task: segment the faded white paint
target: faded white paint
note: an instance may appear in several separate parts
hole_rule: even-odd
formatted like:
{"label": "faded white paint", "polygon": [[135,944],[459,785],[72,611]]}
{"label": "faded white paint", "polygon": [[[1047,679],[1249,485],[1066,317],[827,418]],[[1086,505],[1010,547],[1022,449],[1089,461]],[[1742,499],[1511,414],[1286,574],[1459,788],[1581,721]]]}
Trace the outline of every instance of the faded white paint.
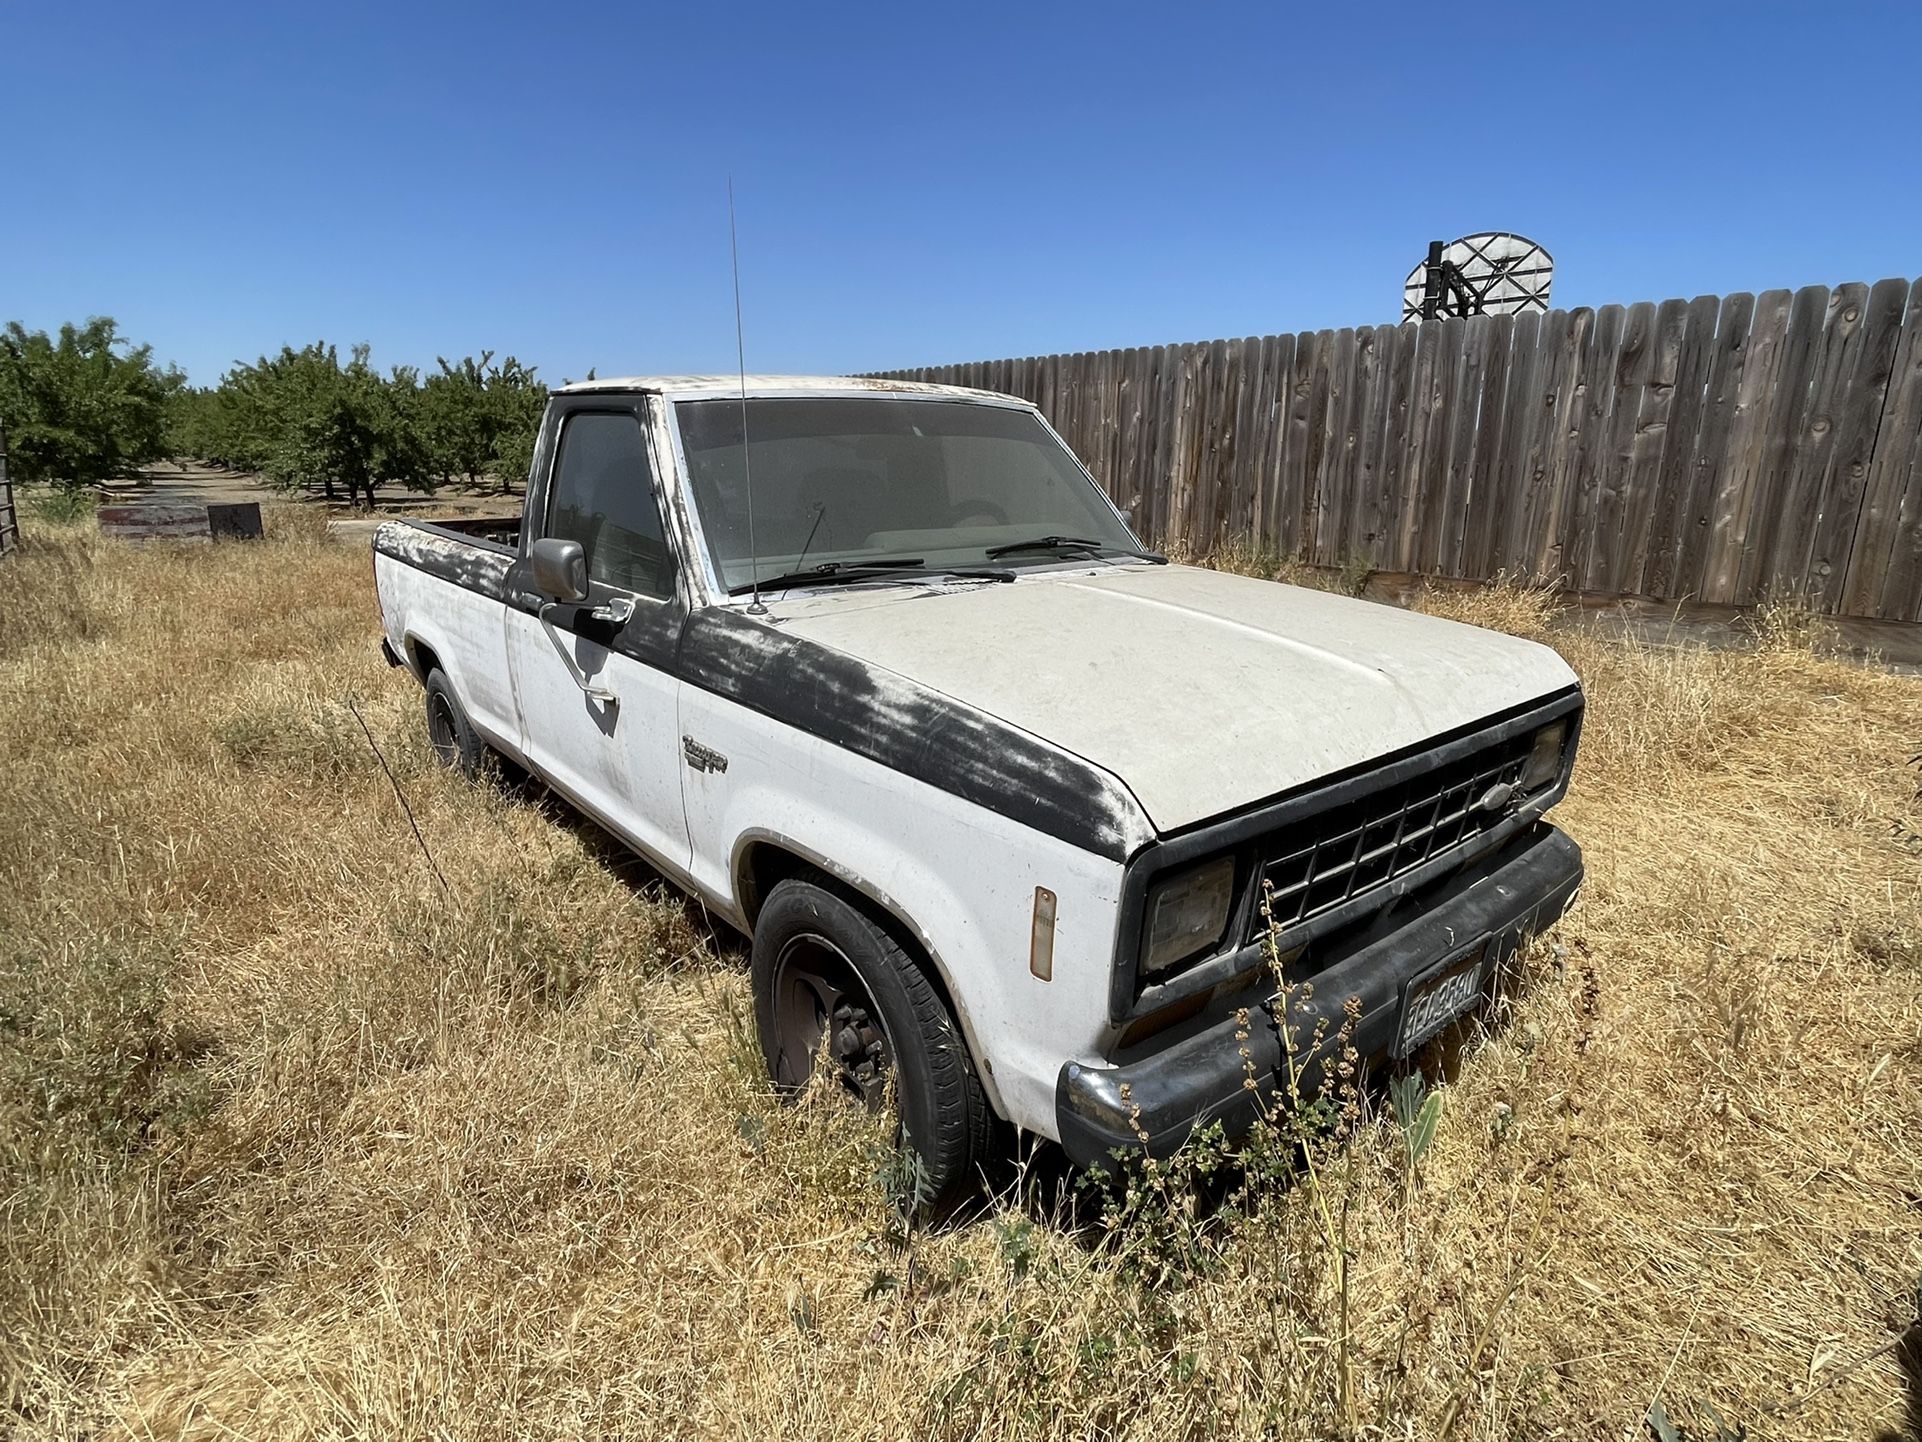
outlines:
{"label": "faded white paint", "polygon": [[[1108,1014],[1123,866],[656,670],[545,626],[535,617],[383,554],[375,570],[387,640],[411,661],[431,647],[477,729],[734,923],[750,924],[743,884],[747,850],[767,841],[818,861],[884,906],[920,939],[947,986],[994,1106],[1020,1127],[1053,1137],[1055,1081],[1064,1061],[1101,1062],[1116,1036]],[[933,689],[1076,754],[1120,779],[1161,832],[1185,828],[1565,688],[1575,678],[1546,647],[1381,606],[1197,569],[1131,562],[1041,564],[1013,583],[935,582],[765,594],[770,625],[868,661],[885,707],[890,676]],[[647,393],[659,474],[671,481],[665,507],[687,608],[746,606],[721,592],[710,569],[668,406],[676,399],[739,394],[738,376],[597,379],[562,391]],[[910,382],[750,376],[751,397],[886,393],[1034,409],[1013,397]],[[502,570],[505,559],[453,538],[402,526],[394,544],[475,578]],[[1051,980],[1034,977],[1028,965],[1036,887],[1057,896]],[[693,770],[680,756],[683,735],[728,758],[725,771]],[[574,669],[620,697],[613,707],[582,693]],[[550,421],[537,448],[533,504],[552,448]],[[1154,839],[1146,832],[1119,839],[1128,851]]]}
{"label": "faded white paint", "polygon": [[[820,858],[886,906],[921,938],[941,973],[988,1088],[1003,1115],[1022,1127],[1053,1137],[1053,1087],[1064,1059],[1097,1060],[1103,1044],[1122,867],[695,687],[680,689],[682,731],[729,757],[724,774],[683,770],[682,785],[697,887],[706,895],[735,897],[744,839],[778,837],[798,853]],[[1059,895],[1053,982],[1038,981],[1026,966],[1035,886],[1046,885]]]}
{"label": "faded white paint", "polygon": [[1176,830],[1394,752],[1575,684],[1570,668],[1548,647],[1393,607],[1194,568],[1130,564],[1023,575],[1016,583],[957,586],[937,600],[909,587],[852,595],[814,592],[772,608],[787,629],[920,682],[1063,747],[1122,778],[1161,832]]}

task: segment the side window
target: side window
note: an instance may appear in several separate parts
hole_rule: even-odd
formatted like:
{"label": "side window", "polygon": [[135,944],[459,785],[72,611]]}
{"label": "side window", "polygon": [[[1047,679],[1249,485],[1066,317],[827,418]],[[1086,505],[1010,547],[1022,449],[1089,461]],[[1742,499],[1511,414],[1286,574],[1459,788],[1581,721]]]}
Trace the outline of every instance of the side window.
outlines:
{"label": "side window", "polygon": [[664,599],[672,594],[673,564],[664,534],[643,427],[634,415],[583,411],[565,418],[549,498],[547,535],[581,542],[592,580],[644,595]]}

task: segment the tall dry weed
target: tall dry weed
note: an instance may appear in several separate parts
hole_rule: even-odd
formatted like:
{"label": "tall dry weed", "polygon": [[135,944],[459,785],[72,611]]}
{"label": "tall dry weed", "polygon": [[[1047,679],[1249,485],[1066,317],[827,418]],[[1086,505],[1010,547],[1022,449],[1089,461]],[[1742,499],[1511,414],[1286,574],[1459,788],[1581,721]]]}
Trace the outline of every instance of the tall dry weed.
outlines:
{"label": "tall dry weed", "polygon": [[[1713,1437],[1717,1414],[1753,1437],[1862,1437],[1903,1425],[1902,1344],[1922,1270],[1922,861],[1888,827],[1912,814],[1922,685],[1779,643],[1746,653],[1644,648],[1557,628],[1529,592],[1424,603],[1552,641],[1583,674],[1590,702],[1580,768],[1559,818],[1586,849],[1591,879],[1575,912],[1525,956],[1497,1014],[1430,1051],[1421,1088],[1357,1086],[1347,1107],[1236,1159],[1207,1146],[1098,1191],[1075,1186],[1040,1149],[971,1223],[932,1233],[907,1222],[887,1150],[864,1115],[771,1099],[756,1066],[738,946],[565,811],[510,785],[468,786],[430,764],[413,683],[379,662],[366,552],[279,528],[258,547],[127,547],[35,528],[0,582],[0,1405],[15,1436],[282,1436],[1577,1437],[1638,1435],[1653,1403],[1689,1437]],[[447,885],[443,893],[347,701],[365,717]]]}

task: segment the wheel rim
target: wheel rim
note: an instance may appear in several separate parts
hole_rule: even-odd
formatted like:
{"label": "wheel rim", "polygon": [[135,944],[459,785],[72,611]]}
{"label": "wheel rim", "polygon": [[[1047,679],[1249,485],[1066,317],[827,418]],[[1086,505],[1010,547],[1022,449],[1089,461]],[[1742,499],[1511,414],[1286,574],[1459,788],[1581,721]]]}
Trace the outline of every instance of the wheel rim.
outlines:
{"label": "wheel rim", "polygon": [[866,987],[844,953],[825,937],[808,933],[786,941],[773,968],[774,1080],[783,1086],[797,1088],[809,1081],[826,1037],[825,1055],[843,1089],[872,1111],[883,1106],[892,1065],[892,1054],[884,1023]]}
{"label": "wheel rim", "polygon": [[437,756],[443,764],[452,764],[456,757],[458,747],[455,723],[451,705],[444,696],[436,693],[429,697],[427,710],[430,741]]}

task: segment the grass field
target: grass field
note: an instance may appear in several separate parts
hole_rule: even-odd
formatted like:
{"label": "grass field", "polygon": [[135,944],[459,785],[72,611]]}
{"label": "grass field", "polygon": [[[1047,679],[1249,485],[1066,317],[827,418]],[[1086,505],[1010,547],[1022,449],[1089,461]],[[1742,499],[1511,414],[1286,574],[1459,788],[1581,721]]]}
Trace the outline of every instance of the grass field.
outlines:
{"label": "grass field", "polygon": [[[1922,681],[1823,659],[1794,625],[1765,626],[1754,651],[1651,650],[1555,631],[1591,697],[1583,760],[1559,819],[1587,850],[1591,879],[1575,911],[1530,953],[1519,991],[1496,1025],[1436,1059],[1440,1125],[1418,1167],[1378,1105],[1305,1176],[1193,1187],[1177,1168],[1108,1197],[1059,1187],[1045,1153],[975,1220],[937,1233],[904,1225],[887,1202],[885,1154],[863,1117],[769,1098],[752,1052],[740,950],[561,812],[522,791],[466,785],[431,766],[413,682],[379,662],[368,557],[289,517],[261,547],[132,549],[41,527],[0,576],[0,1431],[23,1437],[1437,1438],[1643,1437],[1652,1402],[1684,1437],[1922,1437],[1922,801]],[[1434,603],[1468,618],[1540,634],[1551,619],[1537,599],[1501,590]],[[348,701],[354,700],[407,797],[447,888],[430,871]]]}

